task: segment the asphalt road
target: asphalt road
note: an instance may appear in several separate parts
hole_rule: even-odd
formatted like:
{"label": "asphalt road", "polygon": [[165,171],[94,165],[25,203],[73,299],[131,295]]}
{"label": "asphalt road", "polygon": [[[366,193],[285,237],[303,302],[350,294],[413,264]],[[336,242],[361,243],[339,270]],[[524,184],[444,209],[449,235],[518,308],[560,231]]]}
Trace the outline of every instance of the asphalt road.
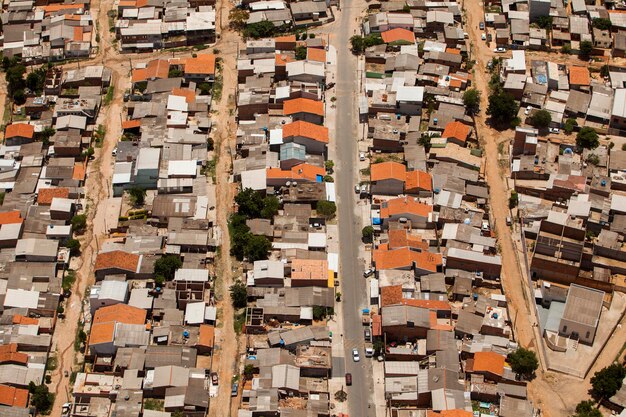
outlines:
{"label": "asphalt road", "polygon": [[[373,404],[373,383],[371,359],[364,356],[364,337],[361,322],[361,309],[368,307],[366,281],[363,277],[364,266],[359,257],[359,246],[361,235],[362,222],[356,212],[357,197],[353,190],[357,180],[358,126],[358,114],[356,101],[358,86],[357,61],[349,49],[349,39],[352,35],[351,23],[358,15],[358,11],[351,8],[349,1],[341,1],[345,11],[341,14],[340,26],[335,38],[338,59],[337,64],[337,82],[336,159],[335,164],[337,181],[336,186],[338,209],[340,272],[341,288],[343,308],[343,336],[346,366],[346,371],[352,374],[353,385],[345,388],[348,394],[349,416],[354,417],[375,416],[375,408]],[[356,346],[362,359],[356,364],[352,359],[352,350]]]}

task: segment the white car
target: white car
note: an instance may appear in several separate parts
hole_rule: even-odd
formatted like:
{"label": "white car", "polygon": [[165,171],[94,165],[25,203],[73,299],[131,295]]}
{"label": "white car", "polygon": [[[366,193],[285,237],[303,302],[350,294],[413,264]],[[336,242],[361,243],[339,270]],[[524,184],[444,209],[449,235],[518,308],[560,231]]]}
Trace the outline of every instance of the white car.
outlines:
{"label": "white car", "polygon": [[483,33],[481,34],[481,38],[484,42],[487,38],[487,37],[485,33]]}
{"label": "white car", "polygon": [[359,160],[361,161],[365,161],[366,159],[364,151],[363,153],[362,151],[359,155]]}
{"label": "white car", "polygon": [[532,107],[531,106],[527,106],[527,108],[526,108],[524,113],[525,115],[529,115],[531,111]]}
{"label": "white car", "polygon": [[498,47],[494,49],[494,52],[497,53],[504,53],[506,52],[506,48],[502,47]]}
{"label": "white car", "polygon": [[368,359],[369,358],[374,356],[374,349],[369,347],[367,348],[365,348],[365,355]]}
{"label": "white car", "polygon": [[355,362],[359,362],[360,360],[360,358],[358,350],[355,347],[352,351],[352,355],[354,363]]}
{"label": "white car", "polygon": [[549,128],[549,132],[554,134],[558,134],[560,131],[560,129],[558,128]]}

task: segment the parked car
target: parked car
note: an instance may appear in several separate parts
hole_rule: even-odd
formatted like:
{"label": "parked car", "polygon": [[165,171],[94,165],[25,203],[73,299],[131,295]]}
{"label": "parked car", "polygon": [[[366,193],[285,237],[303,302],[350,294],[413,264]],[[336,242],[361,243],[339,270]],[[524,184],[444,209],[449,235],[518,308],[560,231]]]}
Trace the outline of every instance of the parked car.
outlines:
{"label": "parked car", "polygon": [[484,42],[487,38],[487,35],[484,33],[481,34],[481,38]]}
{"label": "parked car", "polygon": [[506,218],[506,222],[507,226],[511,226],[512,224],[512,220],[510,216],[507,216]]}
{"label": "parked car", "polygon": [[359,194],[360,192],[360,190],[359,185],[355,185],[354,189],[356,194]]}
{"label": "parked car", "polygon": [[368,268],[368,269],[364,271],[364,277],[367,278],[371,276],[375,271],[375,269],[373,268]]}
{"label": "parked car", "polygon": [[479,24],[479,28],[480,30],[484,30],[485,29],[485,25],[484,22],[481,21]]}
{"label": "parked car", "polygon": [[528,105],[530,106],[527,106],[524,113],[525,115],[529,115],[532,109],[532,106]]}
{"label": "parked car", "polygon": [[489,33],[487,35],[487,41],[490,42],[492,41],[492,35],[493,34]]}
{"label": "parked car", "polygon": [[238,394],[238,382],[234,382],[231,389],[231,397],[236,397]]}
{"label": "parked car", "polygon": [[368,328],[364,330],[364,340],[368,342],[371,341],[371,330]]}
{"label": "parked car", "polygon": [[367,348],[365,348],[365,357],[370,358],[374,356],[374,349],[369,347]]}
{"label": "parked car", "polygon": [[360,193],[362,194],[366,194],[367,192],[367,186],[366,184],[362,184],[361,186]]}
{"label": "parked car", "polygon": [[498,47],[494,49],[494,52],[497,53],[504,53],[506,52],[506,48],[502,47]]}
{"label": "parked car", "polygon": [[364,152],[360,152],[359,156],[359,160],[361,161],[365,161],[366,159],[365,153]]}
{"label": "parked car", "polygon": [[352,377],[351,373],[346,373],[345,376],[346,385],[349,386],[353,385],[352,384]]}
{"label": "parked car", "polygon": [[117,147],[113,149],[112,152],[112,156],[114,156],[114,158],[117,154]]}
{"label": "parked car", "polygon": [[558,134],[560,131],[560,129],[558,128],[549,128],[549,132],[554,134]]}
{"label": "parked car", "polygon": [[218,385],[219,380],[218,379],[218,374],[215,372],[211,372],[210,377],[211,377],[211,381],[213,385]]}
{"label": "parked car", "polygon": [[352,351],[352,355],[354,363],[355,362],[359,362],[360,360],[360,358],[358,350],[355,347]]}

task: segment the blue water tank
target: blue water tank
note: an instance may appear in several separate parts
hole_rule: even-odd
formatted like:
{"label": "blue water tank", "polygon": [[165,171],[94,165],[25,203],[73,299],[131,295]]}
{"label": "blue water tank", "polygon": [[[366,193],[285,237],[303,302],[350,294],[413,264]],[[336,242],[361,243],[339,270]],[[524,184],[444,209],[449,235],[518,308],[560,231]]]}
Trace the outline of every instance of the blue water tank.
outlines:
{"label": "blue water tank", "polygon": [[573,150],[571,148],[567,148],[565,149],[564,149],[563,153],[566,154],[573,154]]}
{"label": "blue water tank", "polygon": [[494,313],[493,316],[494,319],[498,319],[498,313]]}
{"label": "blue water tank", "polygon": [[606,180],[601,180],[600,184],[601,184],[602,187],[606,186]]}
{"label": "blue water tank", "polygon": [[473,296],[474,301],[476,301],[478,298],[478,294],[476,293],[474,293]]}
{"label": "blue water tank", "polygon": [[186,330],[183,331],[183,336],[184,338],[188,338],[189,336],[189,332]]}
{"label": "blue water tank", "polygon": [[156,287],[156,291],[159,292],[161,292],[161,287]]}

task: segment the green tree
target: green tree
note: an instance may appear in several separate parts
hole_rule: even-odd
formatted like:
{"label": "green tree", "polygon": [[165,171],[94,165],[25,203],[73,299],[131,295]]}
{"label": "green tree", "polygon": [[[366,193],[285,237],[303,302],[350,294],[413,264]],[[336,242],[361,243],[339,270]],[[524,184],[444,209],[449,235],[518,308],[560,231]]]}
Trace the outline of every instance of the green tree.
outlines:
{"label": "green tree", "polygon": [[334,313],[334,309],[331,307],[318,306],[314,306],[313,309],[313,319],[317,321],[322,320],[329,316],[332,316]]}
{"label": "green tree", "polygon": [[321,200],[317,202],[316,209],[317,213],[327,218],[331,218],[335,215],[336,211],[336,204],[331,201]]}
{"label": "green tree", "polygon": [[364,37],[363,36],[355,35],[350,38],[351,48],[352,52],[356,54],[360,54],[364,52],[368,48],[372,46],[379,45],[384,43],[380,34],[373,33]]}
{"label": "green tree", "polygon": [[626,375],[626,368],[620,364],[614,363],[607,367],[597,371],[591,379],[592,390],[591,391],[592,395],[596,400],[601,401],[611,397],[620,389],[623,380]]}
{"label": "green tree", "polygon": [[183,76],[184,75],[183,71],[178,68],[171,68],[168,73],[168,78],[178,78]]}
{"label": "green tree", "polygon": [[377,356],[384,352],[385,346],[384,341],[380,338],[375,338],[373,342],[373,347],[375,356]]}
{"label": "green tree", "polygon": [[533,351],[522,348],[518,348],[516,351],[508,355],[508,361],[510,364],[513,371],[529,379],[533,376],[539,365],[536,355]]}
{"label": "green tree", "polygon": [[26,102],[26,98],[25,93],[23,89],[19,89],[13,93],[13,100],[16,105],[22,105]]}
{"label": "green tree", "polygon": [[71,223],[73,231],[77,232],[78,233],[82,233],[86,229],[87,221],[87,217],[85,214],[83,214],[72,216]]}
{"label": "green tree", "polygon": [[602,417],[601,413],[595,406],[594,402],[589,400],[585,400],[587,401],[582,401],[578,403],[575,410],[577,412],[571,417]]}
{"label": "green tree", "polygon": [[23,90],[26,86],[25,82],[24,77],[26,70],[25,65],[17,64],[10,67],[6,72],[6,78],[8,89],[9,94],[13,97],[16,91]]}
{"label": "green tree", "polygon": [[156,275],[154,279],[155,283],[158,287],[162,287],[165,283],[165,277],[164,277],[161,275]]}
{"label": "green tree", "polygon": [[598,135],[594,129],[590,127],[581,128],[576,137],[576,143],[578,147],[588,149],[596,149],[599,145],[599,140]]}
{"label": "green tree", "polygon": [[169,254],[171,255],[165,255],[160,258],[155,262],[154,267],[154,272],[155,276],[160,276],[164,277],[168,281],[173,279],[176,271],[177,270],[182,267],[182,262],[179,256]]}
{"label": "green tree", "polygon": [[503,91],[498,91],[489,96],[489,103],[487,113],[491,118],[491,122],[496,126],[502,127],[506,126],[507,127],[511,125],[511,121],[516,117],[518,110],[518,106],[513,95]]}
{"label": "green tree", "polygon": [[280,206],[280,202],[278,198],[273,195],[268,195],[263,200],[263,207],[260,213],[261,217],[268,219],[272,219],[278,212]]}
{"label": "green tree", "polygon": [[133,187],[127,190],[130,198],[130,200],[133,206],[138,207],[143,205],[145,201],[146,191],[144,188],[138,187]]}
{"label": "green tree", "polygon": [[546,110],[542,109],[533,113],[533,114],[530,118],[530,123],[534,126],[538,128],[543,128],[548,127],[552,120],[550,112]]}
{"label": "green tree", "polygon": [[610,30],[612,26],[611,20],[607,18],[594,18],[592,21],[592,26],[598,29],[603,30]]}
{"label": "green tree", "polygon": [[239,309],[243,308],[247,306],[247,287],[242,281],[238,280],[233,284],[229,287],[231,297],[231,301],[234,308]]}
{"label": "green tree", "polygon": [[466,108],[469,114],[475,114],[478,110],[480,106],[480,102],[481,96],[480,91],[475,88],[470,88],[465,91],[463,95],[463,101]]}
{"label": "green tree", "polygon": [[578,125],[576,119],[570,118],[568,118],[565,123],[564,125],[564,129],[565,133],[570,134],[571,134]]}
{"label": "green tree", "polygon": [[239,213],[249,218],[258,218],[261,214],[264,204],[261,194],[250,188],[246,188],[241,191],[235,196],[235,201],[238,206],[238,213]]}
{"label": "green tree", "polygon": [[307,57],[307,50],[306,46],[301,45],[297,47],[296,46],[295,54],[296,60],[305,60]]}
{"label": "green tree", "polygon": [[252,379],[253,375],[254,377],[254,372],[255,370],[254,365],[250,364],[246,364],[248,365],[245,365],[243,373],[247,380]]}
{"label": "green tree", "polygon": [[513,190],[510,195],[509,200],[509,208],[512,208],[510,209],[517,207],[519,200],[518,194],[517,191]]}
{"label": "green tree", "polygon": [[264,236],[258,235],[250,235],[247,239],[244,249],[244,255],[248,260],[250,262],[254,262],[258,260],[264,260],[268,258],[268,253],[271,249],[272,246],[270,241]]}
{"label": "green tree", "polygon": [[35,136],[36,140],[40,140],[43,144],[44,146],[48,146],[50,142],[50,138],[56,133],[55,129],[49,126],[44,128],[41,132],[36,133]]}
{"label": "green tree", "polygon": [[76,256],[80,254],[80,250],[81,246],[79,241],[76,239],[68,239],[65,245],[70,251],[70,255],[72,256]]}
{"label": "green tree", "polygon": [[539,27],[543,29],[550,30],[552,29],[552,26],[553,20],[551,16],[542,15],[544,16],[539,16],[539,17],[536,22]]}
{"label": "green tree", "polygon": [[334,166],[334,161],[330,160],[326,160],[328,161],[325,161],[325,167],[326,171],[331,172],[333,172]]}
{"label": "green tree", "polygon": [[48,388],[45,384],[40,385],[36,385],[31,381],[29,384],[29,390],[31,397],[30,401],[32,406],[36,408],[38,414],[49,414],[49,413],[54,402],[54,394],[50,393]]}
{"label": "green tree", "polygon": [[244,250],[245,244],[250,235],[250,228],[246,224],[246,216],[238,213],[233,213],[229,219],[229,232],[231,240],[231,255],[236,257],[238,260],[242,260],[244,256]]}
{"label": "green tree", "polygon": [[45,85],[46,71],[45,67],[42,67],[28,74],[26,78],[26,87],[30,89],[33,92],[37,94],[41,94]]}
{"label": "green tree", "polygon": [[571,46],[568,42],[561,47],[561,52],[564,54],[571,54],[572,50],[571,51]]}
{"label": "green tree", "polygon": [[257,39],[261,38],[272,37],[277,31],[277,30],[273,23],[267,20],[263,20],[249,25],[244,29],[244,36],[247,37]]}
{"label": "green tree", "polygon": [[374,229],[372,226],[368,225],[369,226],[365,226],[362,230],[362,237],[364,242],[367,243],[372,243],[374,234]]}
{"label": "green tree", "polygon": [[328,182],[332,183],[334,182],[334,178],[330,175],[325,175],[323,179],[324,182]]}
{"label": "green tree", "polygon": [[589,59],[590,56],[593,50],[593,45],[591,41],[586,40],[580,42],[579,52],[579,56],[583,59]]}

